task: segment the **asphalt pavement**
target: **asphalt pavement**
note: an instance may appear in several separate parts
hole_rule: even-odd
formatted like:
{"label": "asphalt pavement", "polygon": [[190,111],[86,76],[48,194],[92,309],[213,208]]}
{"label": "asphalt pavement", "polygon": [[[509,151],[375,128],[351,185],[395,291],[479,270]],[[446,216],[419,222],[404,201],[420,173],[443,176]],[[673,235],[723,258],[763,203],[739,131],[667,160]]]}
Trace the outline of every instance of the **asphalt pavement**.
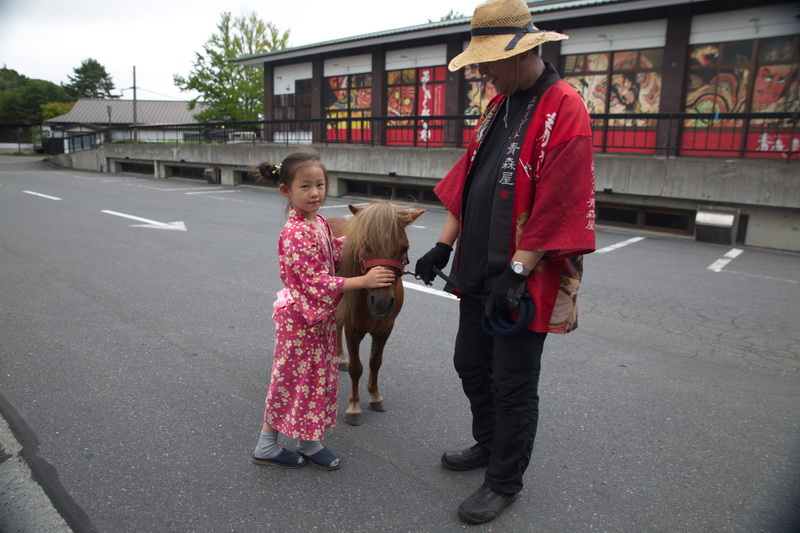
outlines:
{"label": "asphalt pavement", "polygon": [[[499,519],[480,527],[460,523],[455,508],[482,482],[482,471],[454,473],[439,466],[441,452],[470,445],[468,409],[451,363],[458,303],[406,278],[406,304],[387,347],[379,382],[388,410],[381,414],[366,409],[359,427],[344,424],[350,378],[340,373],[339,422],[325,441],[344,461],[341,469],[330,473],[311,468],[287,471],[256,466],[247,461],[257,438],[271,356],[271,304],[279,285],[274,244],[284,220],[282,197],[273,190],[54,168],[35,158],[0,157],[0,415],[0,532],[174,532],[193,531],[438,532],[474,531],[613,532],[795,532],[800,522],[800,326],[796,318],[800,293],[799,254],[605,229],[598,230],[598,253],[587,256],[578,332],[548,337],[543,358],[539,432],[521,496]],[[431,208],[409,230],[412,263],[434,243],[446,215]],[[322,213],[327,217],[345,216],[347,199],[330,198]]]}

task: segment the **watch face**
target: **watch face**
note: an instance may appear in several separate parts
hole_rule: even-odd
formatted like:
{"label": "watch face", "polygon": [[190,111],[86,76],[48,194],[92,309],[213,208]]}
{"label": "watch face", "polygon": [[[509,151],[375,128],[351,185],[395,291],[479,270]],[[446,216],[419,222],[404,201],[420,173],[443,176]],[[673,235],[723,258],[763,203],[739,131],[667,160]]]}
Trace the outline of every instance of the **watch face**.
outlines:
{"label": "watch face", "polygon": [[520,274],[524,271],[524,267],[525,266],[520,263],[515,263],[512,265],[512,269],[513,269],[515,273]]}

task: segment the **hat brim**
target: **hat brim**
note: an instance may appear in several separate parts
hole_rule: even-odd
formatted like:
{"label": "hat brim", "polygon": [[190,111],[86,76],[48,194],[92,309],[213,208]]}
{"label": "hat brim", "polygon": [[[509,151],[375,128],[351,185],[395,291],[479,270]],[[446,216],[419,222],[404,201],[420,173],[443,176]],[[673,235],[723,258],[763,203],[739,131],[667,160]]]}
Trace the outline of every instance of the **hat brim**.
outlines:
{"label": "hat brim", "polygon": [[495,61],[511,57],[536,47],[543,43],[568,39],[566,35],[555,32],[544,32],[524,35],[512,50],[504,50],[510,39],[509,35],[473,36],[467,48],[460,54],[453,58],[448,66],[449,71],[455,71],[467,65]]}

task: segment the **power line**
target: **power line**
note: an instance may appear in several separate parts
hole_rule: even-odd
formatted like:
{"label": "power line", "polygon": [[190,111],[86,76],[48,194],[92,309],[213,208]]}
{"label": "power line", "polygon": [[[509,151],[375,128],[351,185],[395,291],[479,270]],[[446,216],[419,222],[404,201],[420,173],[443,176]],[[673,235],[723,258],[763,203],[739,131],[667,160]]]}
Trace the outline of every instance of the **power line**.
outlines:
{"label": "power line", "polygon": [[[135,88],[139,91],[142,91],[157,95],[162,97],[171,99],[177,101],[186,101],[192,98],[184,98],[167,95],[150,90],[142,88],[142,87]],[[123,88],[119,89],[121,92],[134,89],[132,86],[127,88]]]}

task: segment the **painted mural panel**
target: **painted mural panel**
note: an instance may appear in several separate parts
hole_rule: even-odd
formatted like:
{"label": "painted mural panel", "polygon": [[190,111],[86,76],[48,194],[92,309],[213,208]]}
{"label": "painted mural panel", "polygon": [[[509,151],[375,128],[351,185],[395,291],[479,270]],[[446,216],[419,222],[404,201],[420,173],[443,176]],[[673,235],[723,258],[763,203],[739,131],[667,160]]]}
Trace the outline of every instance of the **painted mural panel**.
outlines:
{"label": "painted mural panel", "polygon": [[371,117],[372,79],[371,74],[358,74],[330,77],[326,79],[324,104],[327,119],[343,119],[327,122],[327,138],[332,141],[339,140],[348,140],[357,142],[363,140],[370,140],[371,125],[369,121],[354,121],[353,118]]}
{"label": "painted mural panel", "polygon": [[[387,116],[392,117],[402,117],[417,116],[422,117],[444,115],[446,66],[415,68],[387,72]],[[398,119],[388,121],[387,141],[393,144],[411,145],[428,144],[439,144],[443,142],[443,120],[412,119],[408,120]]]}
{"label": "painted mural panel", "polygon": [[659,49],[609,52],[564,56],[563,78],[569,83],[582,95],[590,113],[601,114],[606,113],[656,113],[659,109],[662,81],[660,72],[663,50]]}
{"label": "painted mural panel", "polygon": [[[648,49],[568,55],[564,57],[563,78],[580,93],[590,114],[630,114],[655,113],[659,111],[662,82],[661,71],[663,49]],[[593,123],[595,145],[606,151],[618,151],[652,153],[655,140],[657,123],[655,119],[631,118],[594,118]]]}
{"label": "painted mural panel", "polygon": [[[445,102],[445,67],[440,67],[419,69],[418,100],[417,114],[424,117],[429,116],[439,116],[445,114],[444,106]],[[443,141],[443,130],[444,122],[440,120],[422,120],[419,125],[417,133],[417,141],[428,144],[434,142],[439,143]]]}
{"label": "painted mural panel", "polygon": [[757,112],[790,112],[800,109],[800,81],[798,77],[799,66],[798,61],[798,37],[792,38],[782,38],[765,40],[760,43],[758,66],[754,80],[754,87],[751,110]]}
{"label": "painted mural panel", "polygon": [[[466,93],[464,114],[470,116],[479,116],[490,102],[497,94],[496,90],[492,84],[487,82],[479,73],[477,65],[467,65],[464,70]],[[477,123],[477,119],[465,119],[464,124],[473,128]]]}
{"label": "painted mural panel", "polygon": [[[710,114],[721,113],[769,113],[792,112],[800,110],[800,100],[798,76],[798,35],[770,39],[701,44],[690,47],[685,108],[686,113]],[[786,151],[790,146],[800,149],[800,137],[791,133],[789,121],[775,118],[721,119],[713,118],[684,120],[682,148],[703,155],[704,149],[723,150],[730,150],[729,155],[735,155],[742,150],[763,153]]]}

